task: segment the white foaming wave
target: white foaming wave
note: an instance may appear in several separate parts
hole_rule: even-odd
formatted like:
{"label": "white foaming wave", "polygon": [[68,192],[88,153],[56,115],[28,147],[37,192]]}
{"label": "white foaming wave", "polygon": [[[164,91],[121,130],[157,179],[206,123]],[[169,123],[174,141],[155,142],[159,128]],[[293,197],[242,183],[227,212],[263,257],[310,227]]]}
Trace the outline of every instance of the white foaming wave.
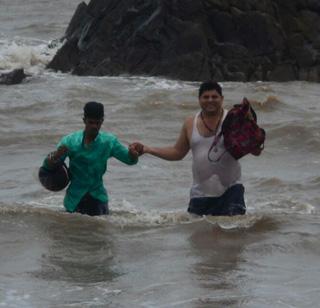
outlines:
{"label": "white foaming wave", "polygon": [[103,287],[98,285],[98,286],[94,287],[99,291],[100,294],[105,295],[117,295],[122,293],[123,291],[119,289],[110,289],[110,288],[106,286],[107,287]]}
{"label": "white foaming wave", "polygon": [[123,229],[132,227],[137,228],[163,227],[204,222],[209,223],[225,230],[249,229],[262,222],[271,214],[271,218],[274,213],[288,213],[292,214],[303,213],[313,213],[314,207],[306,203],[304,208],[301,204],[296,204],[296,206],[292,206],[290,211],[283,209],[275,209],[275,203],[258,204],[262,207],[272,207],[272,211],[263,212],[261,209],[257,212],[256,210],[245,215],[231,216],[204,216],[202,217],[188,213],[185,209],[181,210],[165,211],[140,209],[126,200],[118,201],[112,199],[110,210],[110,215],[96,216],[94,217],[75,213],[71,215],[64,210],[63,203],[63,195],[51,195],[42,199],[9,206],[3,205],[0,206],[0,214],[27,214],[44,216],[57,217],[64,219],[83,219],[87,221],[98,221],[114,227]]}
{"label": "white foaming wave", "polygon": [[0,203],[0,215],[18,215],[25,214],[55,217],[56,216],[60,217],[61,215],[68,214],[64,209],[62,205],[63,203],[63,196],[56,195],[54,196],[49,196],[39,200],[35,200],[26,202],[19,202],[12,204],[8,205],[4,203]]}
{"label": "white foaming wave", "polygon": [[0,307],[24,307],[28,308],[29,307],[31,308],[32,306],[30,303],[31,295],[24,292],[20,290],[19,291],[14,289],[8,289],[10,290],[6,290],[4,295],[3,296],[0,301]]}
{"label": "white foaming wave", "polygon": [[24,203],[32,208],[37,208],[56,209],[61,209],[63,202],[63,198],[64,198],[63,194],[53,194],[55,195],[50,195],[41,199],[37,200],[33,200],[26,203]]}
{"label": "white foaming wave", "polygon": [[106,220],[114,225],[122,228],[127,227],[149,227],[164,226],[182,224],[187,224],[197,222],[204,219],[201,217],[195,216],[190,214],[184,210],[182,211],[176,211],[162,212],[154,210],[150,210],[144,211],[138,209],[132,204],[125,200],[122,200],[122,203],[118,204],[113,204],[111,211],[111,215],[102,217]]}
{"label": "white foaming wave", "polygon": [[197,87],[197,83],[193,82],[188,82],[184,81],[174,80],[158,77],[148,76],[122,76],[118,77],[113,77],[118,79],[120,78],[124,78],[122,79],[127,80],[135,82],[135,86],[129,90],[133,91],[137,91],[149,89],[154,90],[167,90],[188,89],[193,90]]}
{"label": "white foaming wave", "polygon": [[255,213],[243,215],[231,216],[199,216],[188,213],[185,209],[178,211],[174,211],[162,212],[154,210],[143,211],[139,210],[133,205],[124,199],[121,204],[119,204],[112,210],[112,214],[106,218],[110,222],[115,226],[126,227],[151,227],[198,223],[202,221],[216,226],[225,230],[230,230],[249,229],[253,227],[258,223],[266,219],[266,215],[259,213]]}
{"label": "white foaming wave", "polygon": [[48,42],[42,41],[29,41],[20,41],[19,38],[11,41],[7,40],[1,40],[0,43],[1,48],[0,55],[0,70],[4,72],[19,68],[25,68],[26,73],[33,74],[37,74],[43,71],[47,65],[53,57],[62,43],[50,44],[53,46],[49,47]]}
{"label": "white foaming wave", "polygon": [[311,204],[305,201],[297,200],[292,198],[284,197],[283,198],[276,200],[269,201],[271,200],[259,202],[258,206],[260,210],[266,209],[267,211],[268,212],[284,214],[314,214],[316,211],[315,207]]}
{"label": "white foaming wave", "polygon": [[4,205],[0,205],[0,214],[25,214],[51,216],[58,216],[62,218],[68,217],[85,219],[90,220],[99,220],[115,227],[125,228],[128,227],[156,227],[183,224],[189,224],[203,220],[204,218],[192,215],[185,211],[178,211],[162,212],[154,210],[141,210],[137,208],[132,204],[125,200],[118,202],[111,202],[110,210],[111,214],[107,216],[96,216],[94,217],[75,213],[70,216],[70,214],[66,212],[63,206],[63,195],[51,195],[44,198],[8,206]]}
{"label": "white foaming wave", "polygon": [[254,225],[265,218],[265,216],[261,214],[245,214],[247,215],[225,216],[205,216],[205,221],[209,223],[217,226],[225,230],[229,230],[248,229],[252,228]]}

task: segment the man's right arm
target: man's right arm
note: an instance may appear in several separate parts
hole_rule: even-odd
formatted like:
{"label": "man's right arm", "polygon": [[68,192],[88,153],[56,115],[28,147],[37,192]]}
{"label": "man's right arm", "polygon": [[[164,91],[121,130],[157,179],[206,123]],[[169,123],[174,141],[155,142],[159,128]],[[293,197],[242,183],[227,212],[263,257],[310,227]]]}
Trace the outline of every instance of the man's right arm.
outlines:
{"label": "man's right arm", "polygon": [[64,161],[67,155],[68,149],[65,145],[60,145],[57,150],[52,152],[48,154],[44,161],[43,166],[48,168],[51,169],[53,168]]}
{"label": "man's right arm", "polygon": [[182,160],[186,155],[190,149],[188,134],[188,130],[189,120],[187,119],[184,123],[179,136],[174,146],[164,147],[158,148],[160,147],[149,147],[144,145],[143,148],[143,153],[147,153],[166,160],[173,161]]}

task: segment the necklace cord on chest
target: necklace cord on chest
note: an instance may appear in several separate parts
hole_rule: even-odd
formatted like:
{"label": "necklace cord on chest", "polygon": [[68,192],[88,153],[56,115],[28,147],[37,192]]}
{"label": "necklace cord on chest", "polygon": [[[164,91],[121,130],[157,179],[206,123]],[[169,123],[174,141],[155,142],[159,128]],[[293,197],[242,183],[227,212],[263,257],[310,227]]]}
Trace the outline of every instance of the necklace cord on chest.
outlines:
{"label": "necklace cord on chest", "polygon": [[[216,159],[212,159],[210,156],[211,151],[217,152],[217,149],[213,150],[213,148],[216,148],[219,141],[222,136],[222,132],[221,132],[217,135],[215,135],[213,142],[209,149],[208,154],[208,160],[211,162],[218,162],[222,157],[225,153],[227,151],[225,151]],[[209,127],[205,121],[202,111],[201,110],[200,116],[203,123],[207,130],[211,132],[216,134],[220,125],[223,113],[223,109],[222,112],[220,114],[219,119],[216,126],[214,130]]]}
{"label": "necklace cord on chest", "polygon": [[216,133],[218,129],[222,118],[223,113],[223,109],[220,113],[218,122],[217,123],[214,129],[210,128],[208,124],[206,122],[204,118],[202,110],[200,113],[200,117],[204,125],[208,131],[212,133]]}

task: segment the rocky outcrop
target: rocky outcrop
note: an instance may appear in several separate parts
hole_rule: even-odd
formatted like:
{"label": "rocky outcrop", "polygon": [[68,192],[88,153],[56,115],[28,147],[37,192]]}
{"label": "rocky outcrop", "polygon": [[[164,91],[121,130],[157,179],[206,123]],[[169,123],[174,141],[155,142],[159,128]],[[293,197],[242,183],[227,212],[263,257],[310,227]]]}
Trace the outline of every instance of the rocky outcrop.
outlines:
{"label": "rocky outcrop", "polygon": [[27,76],[24,72],[24,69],[14,69],[14,70],[9,72],[0,74],[0,84],[8,85],[12,85],[21,83]]}
{"label": "rocky outcrop", "polygon": [[277,81],[299,80],[320,81],[320,0],[314,0],[175,0],[91,0],[89,4],[80,3],[66,31],[64,44],[47,67],[49,68],[79,75],[114,75],[125,74],[162,76],[185,80],[201,80],[210,79],[236,81],[272,80]]}

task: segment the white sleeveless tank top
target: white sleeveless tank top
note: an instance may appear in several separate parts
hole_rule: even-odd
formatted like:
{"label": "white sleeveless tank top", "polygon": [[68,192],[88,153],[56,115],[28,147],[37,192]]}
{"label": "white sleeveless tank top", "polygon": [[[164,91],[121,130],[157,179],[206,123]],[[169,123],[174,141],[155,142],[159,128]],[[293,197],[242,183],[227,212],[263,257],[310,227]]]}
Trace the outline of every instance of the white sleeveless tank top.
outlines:
{"label": "white sleeveless tank top", "polygon": [[[231,156],[225,149],[222,135],[218,137],[221,130],[222,123],[227,114],[227,110],[224,109],[223,118],[217,130],[216,135],[208,137],[201,136],[197,127],[197,120],[201,112],[198,112],[194,118],[191,140],[190,144],[192,152],[192,160],[193,184],[190,193],[190,198],[209,197],[219,197],[231,186],[239,182],[241,177],[241,167],[238,161]],[[210,156],[211,162],[208,158],[208,152],[215,139],[217,143],[210,152]]]}

